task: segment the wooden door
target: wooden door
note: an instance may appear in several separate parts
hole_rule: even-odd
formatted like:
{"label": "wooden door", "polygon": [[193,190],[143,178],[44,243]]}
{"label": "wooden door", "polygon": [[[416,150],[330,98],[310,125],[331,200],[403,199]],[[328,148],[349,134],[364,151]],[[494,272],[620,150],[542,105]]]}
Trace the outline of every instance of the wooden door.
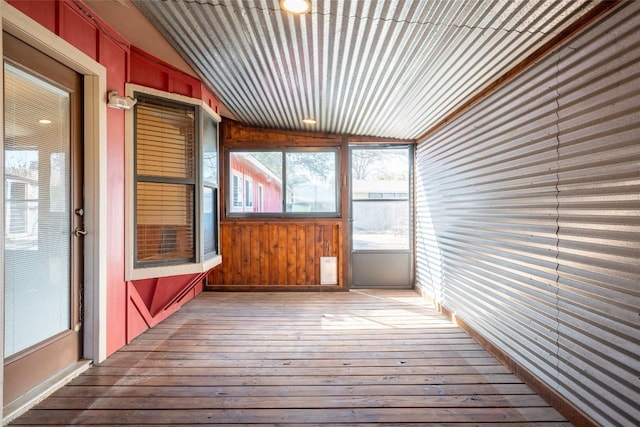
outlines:
{"label": "wooden door", "polygon": [[8,34],[4,34],[4,175],[5,197],[4,292],[5,296],[4,385],[4,404],[8,404],[80,359],[82,355],[82,315],[81,311],[83,230],[82,184],[83,178],[82,139],[82,76]]}

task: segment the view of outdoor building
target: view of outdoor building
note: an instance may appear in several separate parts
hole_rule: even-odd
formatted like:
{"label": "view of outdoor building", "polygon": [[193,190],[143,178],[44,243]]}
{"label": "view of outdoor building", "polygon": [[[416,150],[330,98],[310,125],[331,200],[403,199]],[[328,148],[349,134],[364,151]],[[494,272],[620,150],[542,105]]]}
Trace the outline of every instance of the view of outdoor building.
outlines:
{"label": "view of outdoor building", "polygon": [[229,202],[229,213],[291,213],[328,214],[337,212],[336,170],[337,166],[337,152],[333,151],[278,151],[234,152],[230,153]]}

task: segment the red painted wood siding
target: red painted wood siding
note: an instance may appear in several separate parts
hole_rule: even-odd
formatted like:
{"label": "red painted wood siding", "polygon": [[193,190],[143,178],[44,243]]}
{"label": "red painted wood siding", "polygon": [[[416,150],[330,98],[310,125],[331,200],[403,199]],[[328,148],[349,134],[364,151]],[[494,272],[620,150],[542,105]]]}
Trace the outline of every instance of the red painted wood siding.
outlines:
{"label": "red painted wood siding", "polygon": [[7,0],[7,2],[48,29],[51,32],[58,34],[57,29],[59,21],[59,15],[58,11],[62,4],[49,0]]}
{"label": "red painted wood siding", "polygon": [[201,99],[217,113],[219,114],[219,103],[215,97],[198,79],[183,72],[163,62],[151,55],[133,46],[130,51],[131,69],[131,73],[130,82],[144,86],[168,92]]}
{"label": "red painted wood siding", "polygon": [[[244,162],[234,156],[231,161],[231,170],[243,178],[243,191],[245,190],[244,181],[248,179],[252,181],[252,194],[253,206],[249,207],[243,205],[243,209],[234,212],[282,212],[282,190],[281,183],[274,180],[256,168],[248,162]],[[263,189],[263,209],[261,210],[259,204],[259,188],[261,185]],[[243,192],[243,202],[246,197]],[[233,190],[229,188],[230,193]]]}
{"label": "red painted wood siding", "polygon": [[[153,326],[176,310],[184,303],[202,291],[202,284],[193,282],[201,279],[202,275],[191,275],[132,282],[124,281],[124,249],[125,241],[124,218],[125,174],[125,140],[124,111],[107,109],[107,163],[108,185],[107,226],[109,233],[107,248],[107,354],[113,353],[149,327]],[[116,90],[120,94],[124,93],[126,82],[136,83],[157,89],[203,99],[214,111],[219,112],[219,102],[199,80],[176,69],[156,58],[132,46],[85,4],[76,0],[8,0],[9,3],[107,68],[107,91]]]}

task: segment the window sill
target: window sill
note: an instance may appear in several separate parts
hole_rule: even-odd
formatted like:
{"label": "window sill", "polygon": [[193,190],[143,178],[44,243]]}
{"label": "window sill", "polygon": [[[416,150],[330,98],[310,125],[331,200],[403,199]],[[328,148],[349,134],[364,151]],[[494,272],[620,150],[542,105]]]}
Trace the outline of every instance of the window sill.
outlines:
{"label": "window sill", "polygon": [[143,268],[137,268],[129,271],[126,280],[137,280],[175,276],[189,274],[196,274],[205,272],[222,263],[222,255],[217,255],[201,263],[193,263],[178,265],[162,266],[158,266]]}
{"label": "window sill", "polygon": [[328,219],[341,219],[341,214],[333,212],[329,213],[289,213],[285,214],[277,213],[236,213],[232,212],[225,215],[224,219],[233,220],[307,220],[317,219],[321,220]]}

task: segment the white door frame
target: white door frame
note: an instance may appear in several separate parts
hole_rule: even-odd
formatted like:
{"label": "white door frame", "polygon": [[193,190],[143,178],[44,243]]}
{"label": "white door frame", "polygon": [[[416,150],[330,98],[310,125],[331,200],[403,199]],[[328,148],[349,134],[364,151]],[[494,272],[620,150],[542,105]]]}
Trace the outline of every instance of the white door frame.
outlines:
{"label": "white door frame", "polygon": [[[0,0],[0,19],[3,30],[34,47],[84,76],[84,154],[85,176],[84,185],[85,213],[85,226],[88,233],[85,237],[84,249],[84,358],[98,363],[106,359],[107,350],[106,309],[107,262],[106,237],[107,170],[106,76],[106,69],[102,65],[4,1]],[[0,289],[0,342],[4,342],[4,277]],[[4,172],[3,149],[0,153],[0,171]],[[0,248],[0,264],[4,266],[4,250]],[[4,249],[4,233],[0,233],[0,247]],[[4,403],[0,392],[0,420]],[[0,355],[0,366],[4,366],[4,351]],[[0,125],[0,135],[4,141],[4,128]],[[0,197],[4,198],[4,186],[0,186]],[[4,225],[4,211],[0,209],[0,217]],[[0,94],[4,100],[3,85],[0,85]],[[4,79],[2,69],[0,75]]]}

